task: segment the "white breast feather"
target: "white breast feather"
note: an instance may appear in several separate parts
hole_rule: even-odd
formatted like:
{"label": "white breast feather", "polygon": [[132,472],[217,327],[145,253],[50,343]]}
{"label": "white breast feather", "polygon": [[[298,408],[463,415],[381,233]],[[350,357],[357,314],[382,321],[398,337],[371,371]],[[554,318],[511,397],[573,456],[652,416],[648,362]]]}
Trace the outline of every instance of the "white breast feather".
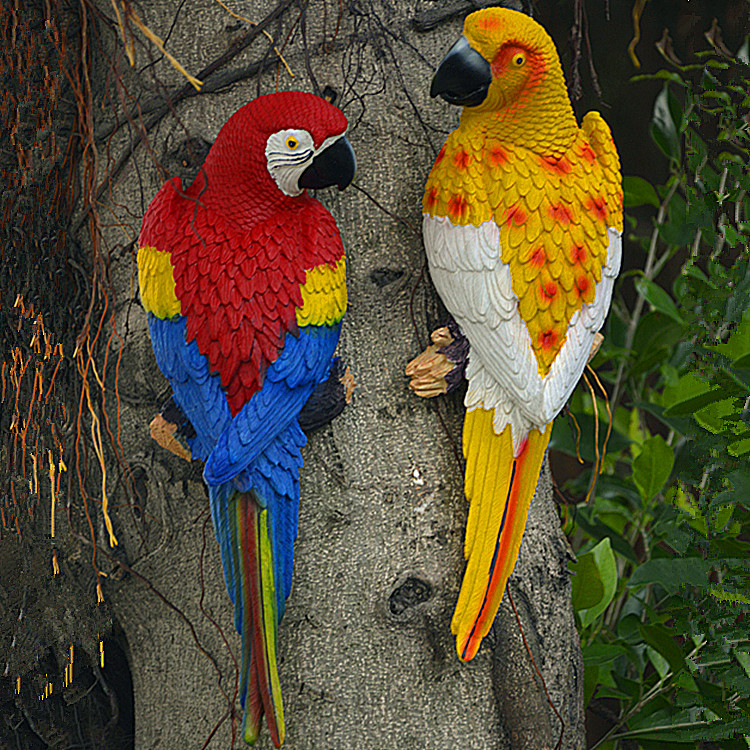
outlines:
{"label": "white breast feather", "polygon": [[518,311],[518,300],[513,291],[509,266],[501,261],[499,231],[493,220],[478,226],[455,226],[446,218],[424,216],[423,234],[432,280],[444,303],[468,339],[471,347],[466,374],[469,382],[465,403],[467,409],[482,408],[495,410],[494,429],[499,433],[511,423],[514,446],[517,454],[530,428],[542,430],[561,410],[581,377],[595,334],[602,326],[609,308],[614,281],[619,271],[621,255],[621,233],[610,228],[607,261],[601,281],[597,284],[594,302],[572,316],[565,342],[544,379],[540,377],[528,330]]}

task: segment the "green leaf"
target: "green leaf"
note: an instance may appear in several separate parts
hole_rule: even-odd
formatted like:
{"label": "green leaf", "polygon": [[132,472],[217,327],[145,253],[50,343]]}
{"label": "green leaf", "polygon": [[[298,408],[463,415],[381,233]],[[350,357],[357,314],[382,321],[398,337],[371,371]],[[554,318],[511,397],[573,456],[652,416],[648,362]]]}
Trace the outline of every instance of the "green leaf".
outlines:
{"label": "green leaf", "polygon": [[743,373],[738,373],[726,367],[718,367],[715,378],[715,384],[725,390],[727,396],[738,398],[745,400],[750,392],[750,384],[746,380]]}
{"label": "green leaf", "polygon": [[708,532],[707,522],[701,513],[699,504],[690,495],[685,493],[679,486],[672,486],[667,493],[667,501],[671,503],[683,513],[689,526],[697,531],[703,536],[707,536]]}
{"label": "green leaf", "polygon": [[727,243],[730,247],[734,248],[738,241],[739,235],[736,229],[730,225],[726,225],[723,227],[724,231],[724,236]]}
{"label": "green leaf", "polygon": [[674,463],[674,453],[661,436],[656,435],[643,442],[641,453],[633,460],[633,480],[640,492],[644,502],[650,501],[664,486],[672,470]]}
{"label": "green leaf", "polygon": [[726,397],[725,392],[721,389],[716,387],[705,392],[691,397],[683,401],[676,403],[664,411],[665,416],[687,416],[713,403],[726,401]]}
{"label": "green leaf", "polygon": [[685,275],[698,280],[715,290],[716,286],[705,274],[701,269],[690,262],[689,265],[684,267],[683,272]]}
{"label": "green leaf", "polygon": [[750,718],[743,717],[729,721],[717,720],[710,722],[692,722],[688,727],[681,723],[678,727],[670,727],[671,721],[661,726],[634,730],[621,733],[618,737],[646,737],[658,741],[691,742],[690,747],[699,747],[698,743],[732,738],[750,732]]}
{"label": "green leaf", "polygon": [[750,678],[750,653],[735,648],[733,652],[735,657],[742,667],[746,675]]}
{"label": "green leaf", "polygon": [[[660,80],[667,80],[675,82],[677,84],[684,86],[685,82],[683,80],[677,73],[665,70],[661,70],[651,74],[643,74],[632,76],[629,80],[631,83],[643,81]],[[703,66],[696,66],[699,68]]]}
{"label": "green leaf", "polygon": [[570,562],[568,566],[575,574],[572,580],[572,604],[575,612],[583,611],[596,606],[602,599],[604,595],[604,585],[591,553],[580,555],[576,563]]}
{"label": "green leaf", "polygon": [[682,105],[675,95],[672,89],[667,86],[667,104],[671,118],[678,135],[683,132],[685,124],[685,117]]}
{"label": "green leaf", "polygon": [[627,582],[629,589],[648,584],[658,584],[671,594],[678,594],[684,586],[706,589],[708,585],[708,574],[711,567],[711,563],[695,556],[685,558],[663,558],[651,559],[638,567]]}
{"label": "green leaf", "polygon": [[645,642],[659,653],[668,662],[673,674],[681,672],[685,667],[684,657],[681,649],[676,643],[665,626],[657,624],[652,625],[641,625],[639,630]]}
{"label": "green leaf", "polygon": [[659,148],[669,159],[679,161],[680,147],[678,132],[670,110],[670,94],[668,85],[666,84],[655,100],[652,120],[650,129],[652,137]]}
{"label": "green leaf", "polygon": [[570,563],[569,567],[575,574],[572,581],[572,601],[574,609],[578,614],[584,628],[595,620],[606,608],[613,598],[617,585],[617,569],[609,538],[605,538],[589,552],[579,555],[576,563]]}
{"label": "green leaf", "polygon": [[[725,420],[733,415],[735,411],[734,400],[731,398],[716,398],[709,405],[697,407],[693,416],[698,424],[706,430],[714,434],[720,434],[725,428]],[[719,388],[711,391],[706,396],[726,395],[726,390]],[[684,405],[677,405],[681,407]]]}
{"label": "green leaf", "polygon": [[750,368],[750,352],[741,356],[733,361],[732,366],[736,369],[746,369]]}
{"label": "green leaf", "polygon": [[750,438],[744,438],[730,443],[727,449],[730,455],[737,457],[739,457],[750,453]]}
{"label": "green leaf", "polygon": [[674,416],[686,416],[693,415],[697,410],[717,401],[726,400],[726,393],[719,387],[713,386],[700,377],[696,372],[690,372],[685,375],[675,384],[665,388],[662,395],[662,403],[665,408],[663,413],[665,417]]}
{"label": "green leaf", "polygon": [[658,208],[660,204],[656,191],[648,181],[640,177],[627,175],[623,177],[624,206],[627,208],[645,205],[652,205]]}
{"label": "green leaf", "polygon": [[670,668],[669,663],[666,658],[655,649],[650,646],[646,646],[646,652],[650,660],[656,671],[661,679],[665,678]]}
{"label": "green leaf", "polygon": [[659,366],[667,363],[672,353],[667,346],[663,346],[650,349],[644,353],[640,352],[637,358],[628,372],[630,377],[636,377],[653,369]]}
{"label": "green leaf", "polygon": [[592,642],[583,647],[582,652],[585,666],[605,665],[609,664],[619,657],[627,655],[628,649],[623,645],[616,643],[606,643]]}
{"label": "green leaf", "polygon": [[739,503],[744,503],[746,508],[750,509],[750,472],[746,469],[736,469],[728,474],[726,478],[733,494],[733,501]]}
{"label": "green leaf", "polygon": [[666,291],[645,276],[641,276],[635,280],[634,284],[638,293],[648,301],[654,309],[665,314],[680,324],[685,324],[674,302]]}
{"label": "green leaf", "polygon": [[727,342],[714,346],[706,347],[735,360],[745,358],[750,352],[750,316],[747,312],[738,324]]}
{"label": "green leaf", "polygon": [[599,683],[599,668],[596,664],[589,666],[585,666],[584,673],[584,707],[588,705],[596,690],[597,686]]}
{"label": "green leaf", "polygon": [[666,347],[671,348],[684,337],[684,327],[678,324],[671,318],[658,311],[650,311],[643,315],[638,323],[634,337],[632,347],[637,358],[650,349]]}
{"label": "green leaf", "polygon": [[735,604],[739,604],[750,605],[750,599],[748,596],[738,592],[731,592],[716,586],[710,586],[709,589],[710,594],[719,601],[728,602]]}

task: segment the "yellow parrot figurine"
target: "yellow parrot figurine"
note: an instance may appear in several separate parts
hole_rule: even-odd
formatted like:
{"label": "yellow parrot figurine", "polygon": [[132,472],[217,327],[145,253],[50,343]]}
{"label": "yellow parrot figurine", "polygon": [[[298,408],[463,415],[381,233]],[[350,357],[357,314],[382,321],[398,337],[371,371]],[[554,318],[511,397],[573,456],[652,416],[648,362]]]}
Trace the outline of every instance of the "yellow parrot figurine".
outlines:
{"label": "yellow parrot figurine", "polygon": [[[452,333],[467,338],[469,346],[463,448],[466,459],[465,492],[470,505],[465,540],[466,569],[451,626],[460,660],[471,660],[492,625],[516,561],[553,422],[577,384],[608,311],[621,257],[622,193],[619,159],[608,126],[597,112],[588,113],[579,126],[570,103],[557,51],[547,31],[527,15],[510,9],[488,8],[467,16],[462,36],[442,61],[432,81],[431,95],[463,107],[459,126],[448,136],[429,175],[423,201],[423,233],[431,279],[458,327],[433,334],[434,346],[406,369],[415,391],[427,396],[447,389],[450,380],[445,374]],[[430,384],[429,366],[438,373]]]}

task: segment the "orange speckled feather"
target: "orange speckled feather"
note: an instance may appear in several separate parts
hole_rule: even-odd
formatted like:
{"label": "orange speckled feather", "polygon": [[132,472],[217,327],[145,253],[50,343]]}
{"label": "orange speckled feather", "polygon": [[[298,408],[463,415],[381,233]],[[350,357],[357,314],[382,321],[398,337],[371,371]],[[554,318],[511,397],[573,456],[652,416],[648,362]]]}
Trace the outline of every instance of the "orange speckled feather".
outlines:
{"label": "orange speckled feather", "polygon": [[522,319],[526,322],[542,378],[565,342],[570,319],[583,303],[592,303],[608,253],[607,227],[622,228],[622,193],[615,178],[620,168],[609,130],[598,113],[589,113],[568,150],[558,159],[542,156],[520,145],[504,143],[487,125],[483,139],[470,137],[472,130],[486,124],[477,118],[469,120],[469,138],[462,127],[451,133],[430,173],[423,202],[425,215],[448,217],[452,224],[476,226],[491,219],[498,225],[503,262],[509,265]]}

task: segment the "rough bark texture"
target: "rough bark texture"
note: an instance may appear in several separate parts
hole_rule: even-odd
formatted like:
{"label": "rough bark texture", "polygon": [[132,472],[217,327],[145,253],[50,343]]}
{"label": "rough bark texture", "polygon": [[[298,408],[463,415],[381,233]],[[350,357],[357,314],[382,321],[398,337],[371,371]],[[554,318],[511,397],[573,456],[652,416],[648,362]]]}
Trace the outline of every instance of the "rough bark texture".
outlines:
{"label": "rough bark texture", "polygon": [[[287,9],[269,29],[279,44],[292,32],[283,54],[296,75],[292,81],[281,67],[279,87],[307,90],[332,85],[351,124],[350,138],[360,165],[354,188],[321,196],[337,220],[348,251],[349,308],[339,349],[358,381],[353,402],[335,422],[312,435],[306,448],[293,589],[280,633],[280,669],[290,750],[333,748],[486,749],[555,748],[562,726],[550,706],[521,635],[521,630],[565,726],[562,749],[583,748],[582,663],[571,607],[567,555],[546,469],[533,503],[519,561],[509,584],[519,620],[505,598],[494,631],[472,663],[460,663],[449,626],[463,569],[463,536],[467,509],[462,490],[462,468],[457,456],[463,411],[459,394],[438,405],[414,398],[402,371],[443,317],[423,269],[424,253],[418,233],[423,183],[443,139],[456,122],[457,110],[427,96],[432,70],[460,32],[462,16],[435,17],[434,8],[375,0],[348,4],[311,2],[303,20],[297,7]],[[136,748],[228,748],[239,720],[239,704],[232,715],[238,643],[199,468],[172,457],[149,439],[148,425],[168,390],[151,353],[144,312],[137,298],[133,251],[125,243],[136,238],[142,213],[162,182],[150,156],[141,147],[106,198],[104,237],[110,251],[119,330],[124,339],[119,378],[124,449],[139,491],[139,512],[113,511],[121,551],[135,575],[107,580],[103,591],[133,678]],[[193,74],[210,63],[249,27],[213,3],[192,3],[175,16],[175,2],[156,0],[143,7],[142,20],[167,43],[169,51]],[[152,152],[169,170],[182,170],[179,148],[189,135],[211,141],[227,118],[246,101],[276,88],[275,65],[261,76],[243,79],[223,91],[185,99],[148,134]],[[271,55],[262,36],[231,63],[238,70]],[[275,7],[272,3],[236,1],[231,9],[258,22]],[[152,69],[161,80],[180,87],[185,82],[163,58]],[[140,90],[113,35],[107,36],[131,91]],[[122,128],[109,143],[114,158],[125,150],[129,137]],[[416,32],[412,20],[430,9],[428,31]],[[135,46],[140,68],[146,61],[144,47]],[[112,487],[113,500],[125,502],[125,494]],[[265,730],[258,747],[272,747]]]}

